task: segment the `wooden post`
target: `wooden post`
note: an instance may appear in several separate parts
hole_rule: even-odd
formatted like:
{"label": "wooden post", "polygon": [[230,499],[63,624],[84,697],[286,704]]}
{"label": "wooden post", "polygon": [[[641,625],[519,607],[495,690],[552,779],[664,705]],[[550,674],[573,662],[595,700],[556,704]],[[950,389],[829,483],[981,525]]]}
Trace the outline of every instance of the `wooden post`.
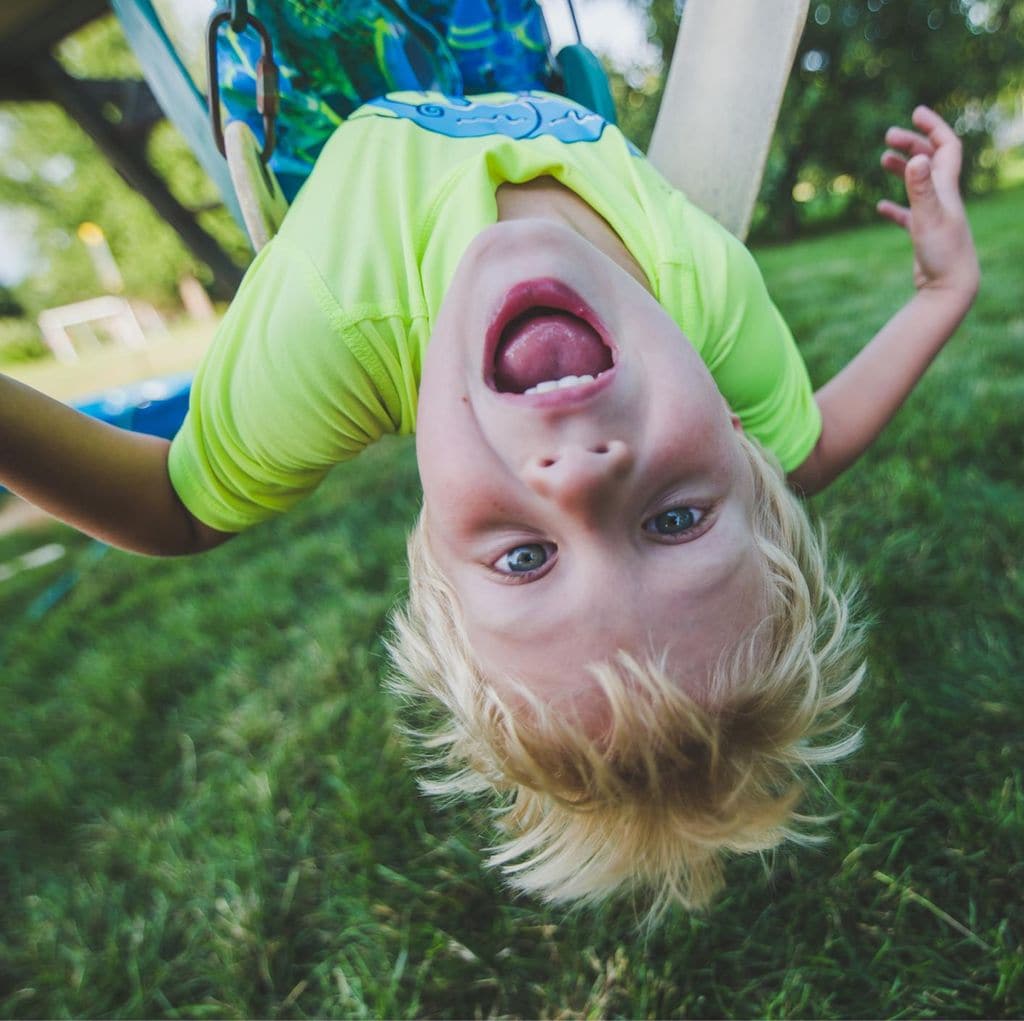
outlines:
{"label": "wooden post", "polygon": [[648,155],[654,165],[681,191],[740,238],[747,236],[782,98],[806,19],[810,0],[686,0],[682,21]]}

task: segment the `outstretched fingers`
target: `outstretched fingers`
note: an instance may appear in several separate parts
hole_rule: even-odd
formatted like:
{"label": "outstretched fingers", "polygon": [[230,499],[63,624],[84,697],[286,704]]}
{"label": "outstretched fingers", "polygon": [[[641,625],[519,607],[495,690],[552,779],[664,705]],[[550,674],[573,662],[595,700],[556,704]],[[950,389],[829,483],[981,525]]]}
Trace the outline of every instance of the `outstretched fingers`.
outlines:
{"label": "outstretched fingers", "polygon": [[881,156],[881,165],[888,172],[904,180],[908,161],[918,156],[933,157],[936,153],[936,147],[929,138],[919,132],[897,126],[891,126],[885,134],[885,143],[889,147]]}
{"label": "outstretched fingers", "polygon": [[947,145],[952,145],[958,148],[960,144],[959,139],[952,127],[938,114],[927,106],[920,105],[912,112],[912,122],[917,129],[925,135],[936,150]]}
{"label": "outstretched fingers", "polygon": [[930,139],[923,134],[902,127],[892,126],[887,131],[885,135],[885,142],[893,150],[899,150],[910,156],[921,154],[930,156],[934,154],[936,147]]}
{"label": "outstretched fingers", "polygon": [[937,223],[942,220],[944,213],[943,203],[937,191],[934,173],[934,161],[926,155],[918,155],[908,161],[904,177],[911,210],[922,227],[930,223]]}
{"label": "outstretched fingers", "polygon": [[881,156],[881,165],[888,172],[903,179],[908,195],[909,207],[887,200],[880,201],[876,207],[879,214],[907,230],[911,226],[913,210],[918,221],[942,217],[943,197],[952,205],[958,198],[958,181],[962,158],[961,143],[954,130],[942,117],[926,106],[919,106],[913,111],[912,120],[915,130],[894,126],[886,131],[885,142],[889,147]]}
{"label": "outstretched fingers", "polygon": [[960,139],[952,127],[943,118],[928,107],[920,106],[913,111],[912,120],[916,128],[923,133],[934,148],[933,156],[935,173],[940,187],[952,191],[958,191],[958,182],[962,164],[962,145]]}
{"label": "outstretched fingers", "polygon": [[884,169],[895,176],[903,179],[905,173],[907,162],[906,157],[892,150],[886,150],[881,157],[881,164]]}
{"label": "outstretched fingers", "polygon": [[910,209],[888,199],[882,199],[876,205],[876,209],[879,214],[903,229],[909,230],[910,226]]}
{"label": "outstretched fingers", "polygon": [[880,160],[885,170],[904,179],[907,197],[906,205],[884,199],[875,207],[881,216],[909,232],[914,251],[914,281],[919,290],[926,287],[973,297],[978,278],[977,261],[959,189],[959,177],[962,161],[962,145],[952,127],[931,109],[919,105],[912,114],[913,129],[891,127],[884,138],[889,147]]}
{"label": "outstretched fingers", "polygon": [[912,122],[916,130],[895,126],[890,127],[885,134],[885,143],[889,147],[882,159],[883,168],[902,177],[905,171],[907,161],[918,155],[928,156],[934,161],[936,172],[941,179],[955,182],[959,176],[962,158],[962,148],[960,140],[953,129],[942,117],[926,106],[918,106],[912,113]]}
{"label": "outstretched fingers", "polygon": [[933,173],[933,161],[927,155],[918,154],[908,161],[904,161],[903,174],[909,202],[909,207],[887,200],[881,200],[876,207],[879,214],[901,227],[909,230],[913,220],[917,221],[918,226],[922,227],[928,222],[936,222],[942,218],[944,212],[942,203],[936,191]]}

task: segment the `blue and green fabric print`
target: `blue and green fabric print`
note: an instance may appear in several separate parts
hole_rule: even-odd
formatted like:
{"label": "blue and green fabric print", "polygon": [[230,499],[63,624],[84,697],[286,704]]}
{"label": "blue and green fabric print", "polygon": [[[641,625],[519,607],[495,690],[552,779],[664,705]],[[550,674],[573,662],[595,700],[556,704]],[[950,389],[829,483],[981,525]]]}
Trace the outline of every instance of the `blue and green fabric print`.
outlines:
{"label": "blue and green fabric print", "polygon": [[548,135],[566,143],[599,141],[607,123],[601,116],[577,104],[559,97],[545,94],[521,92],[498,103],[460,97],[433,96],[421,102],[408,102],[399,94],[378,97],[365,106],[358,116],[392,116],[409,120],[427,130],[453,138],[472,138],[497,135],[523,140]]}
{"label": "blue and green fabric print", "polygon": [[[552,71],[548,56],[549,40],[537,0],[373,0],[355,3],[350,0],[249,0],[249,11],[263,22],[272,37],[279,70],[280,112],[277,119],[277,146],[270,162],[289,201],[308,175],[323,144],[341,121],[359,106],[388,92],[407,90],[436,91],[454,97],[481,92],[544,89],[551,85]],[[244,120],[262,141],[263,125],[256,108],[256,69],[261,50],[258,34],[223,31],[218,42],[217,58],[222,100],[230,118]]]}

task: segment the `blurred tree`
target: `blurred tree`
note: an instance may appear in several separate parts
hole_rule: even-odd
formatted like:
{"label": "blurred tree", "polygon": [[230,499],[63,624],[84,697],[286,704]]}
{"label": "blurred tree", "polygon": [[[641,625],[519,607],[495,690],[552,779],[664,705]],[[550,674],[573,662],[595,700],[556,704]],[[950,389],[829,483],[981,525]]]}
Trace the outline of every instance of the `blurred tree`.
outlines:
{"label": "blurred tree", "polygon": [[834,0],[813,3],[781,114],[774,149],[761,197],[771,216],[764,219],[763,230],[780,237],[791,236],[810,220],[811,199],[818,198],[817,215],[858,219],[873,216],[874,203],[883,195],[902,193],[879,168],[885,126],[908,123],[911,111],[919,102],[932,106],[957,127],[965,146],[965,188],[980,191],[993,182],[980,160],[996,126],[996,103],[1004,89],[1024,84],[1024,1],[1015,0]]}
{"label": "blurred tree", "polygon": [[0,318],[19,317],[24,316],[24,308],[17,300],[6,285],[0,283]]}
{"label": "blurred tree", "polygon": [[[981,191],[993,183],[993,162],[985,158],[998,120],[998,100],[1006,91],[1024,88],[1024,0],[813,0],[783,105],[755,221],[755,236],[790,237],[815,220],[829,221],[873,218],[876,199],[899,191],[879,168],[884,130],[889,124],[907,124],[913,107],[922,102],[933,106],[955,124],[965,144],[965,182],[969,190]],[[660,83],[637,86],[613,74],[613,85],[625,132],[643,148],[648,143],[660,99]],[[667,69],[684,0],[631,0],[646,12],[651,36],[660,44]]]}
{"label": "blurred tree", "polygon": [[661,67],[643,77],[608,68],[609,81],[619,114],[619,124],[626,136],[646,152],[662,98],[665,75],[670,64],[678,29],[681,9],[686,0],[629,0],[631,5],[642,10],[647,22],[647,34],[661,52]]}
{"label": "blurred tree", "polygon": [[33,319],[40,309],[100,294],[103,290],[85,246],[75,234],[82,221],[94,221],[102,227],[123,274],[128,293],[166,304],[173,300],[177,279],[192,263],[173,231],[158,219],[144,200],[127,187],[86,136],[63,111],[50,103],[24,103],[1,114],[7,142],[0,157],[0,204],[29,212],[34,220],[30,251],[23,251],[22,279],[13,283],[11,288]]}
{"label": "blurred tree", "polygon": [[[56,105],[43,102],[0,103],[0,208],[7,223],[31,223],[32,230],[20,230],[6,242],[20,249],[5,260],[8,288],[32,320],[41,309],[100,294],[103,289],[85,247],[75,232],[83,220],[100,224],[124,278],[126,292],[167,308],[178,305],[177,282],[185,273],[207,276],[173,231],[113,169],[86,134]],[[149,158],[181,202],[192,208],[208,208],[200,222],[243,262],[248,256],[247,245],[225,210],[218,208],[219,196],[176,131],[161,123],[149,139]],[[57,55],[68,72],[77,76],[102,79],[141,78],[141,72],[115,20],[111,16],[95,22],[63,43]],[[120,111],[111,103],[106,116],[116,120]]]}

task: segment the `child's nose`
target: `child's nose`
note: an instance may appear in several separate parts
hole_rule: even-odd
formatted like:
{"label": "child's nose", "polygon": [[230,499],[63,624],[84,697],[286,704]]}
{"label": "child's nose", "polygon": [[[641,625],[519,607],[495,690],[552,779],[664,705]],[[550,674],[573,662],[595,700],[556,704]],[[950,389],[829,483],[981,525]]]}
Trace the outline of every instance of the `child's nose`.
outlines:
{"label": "child's nose", "polygon": [[565,445],[550,455],[534,457],[527,461],[522,470],[523,481],[540,496],[554,501],[570,511],[593,510],[608,494],[609,490],[629,472],[633,463],[633,455],[627,444],[619,439],[591,445]]}

